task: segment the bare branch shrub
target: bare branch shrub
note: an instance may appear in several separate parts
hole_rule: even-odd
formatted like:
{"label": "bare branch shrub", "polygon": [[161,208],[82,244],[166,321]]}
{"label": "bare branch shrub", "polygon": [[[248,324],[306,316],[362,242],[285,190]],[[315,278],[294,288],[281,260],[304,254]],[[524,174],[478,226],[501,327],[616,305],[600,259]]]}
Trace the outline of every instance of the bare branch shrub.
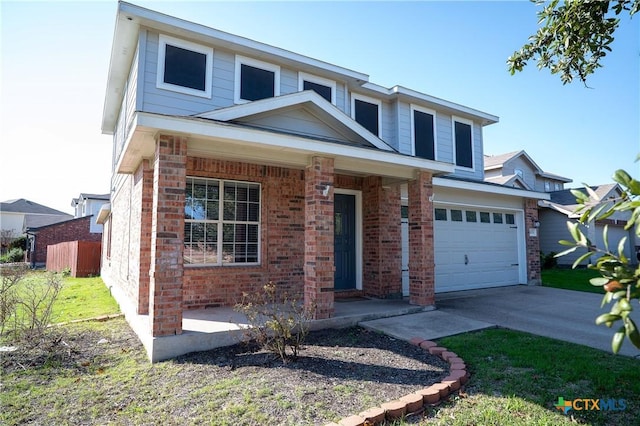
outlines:
{"label": "bare branch shrub", "polygon": [[247,339],[256,342],[265,349],[279,356],[283,363],[296,359],[306,337],[309,331],[309,324],[312,317],[312,310],[304,307],[299,300],[290,296],[285,292],[279,293],[274,282],[268,282],[261,291],[252,294],[244,293],[242,302],[235,305],[235,310],[244,314],[247,318],[250,327],[245,331]]}
{"label": "bare branch shrub", "polygon": [[50,328],[48,327],[52,319],[53,306],[62,288],[62,278],[60,274],[52,273],[47,273],[44,279],[24,279],[27,271],[26,267],[15,266],[10,268],[2,267],[2,293],[0,303],[2,311],[2,323],[1,334],[4,340],[14,343],[20,342],[23,346],[36,345],[46,338]]}

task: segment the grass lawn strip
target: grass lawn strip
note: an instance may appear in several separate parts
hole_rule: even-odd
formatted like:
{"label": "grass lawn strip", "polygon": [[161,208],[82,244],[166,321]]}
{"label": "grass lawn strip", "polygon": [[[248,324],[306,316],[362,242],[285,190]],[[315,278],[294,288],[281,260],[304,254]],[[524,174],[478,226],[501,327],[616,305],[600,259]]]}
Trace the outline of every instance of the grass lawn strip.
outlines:
{"label": "grass lawn strip", "polygon": [[589,283],[589,279],[600,276],[599,272],[589,269],[556,268],[556,269],[542,270],[542,285],[546,287],[550,287],[562,289],[590,292],[600,294],[604,294],[604,291],[602,287],[594,286]]}

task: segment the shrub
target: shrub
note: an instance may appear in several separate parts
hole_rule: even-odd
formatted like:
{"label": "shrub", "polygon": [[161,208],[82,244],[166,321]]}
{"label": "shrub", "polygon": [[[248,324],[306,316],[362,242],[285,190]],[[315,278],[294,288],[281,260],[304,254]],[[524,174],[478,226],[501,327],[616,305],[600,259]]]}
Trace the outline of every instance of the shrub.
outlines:
{"label": "shrub", "polygon": [[557,256],[556,258],[557,253],[552,251],[546,254],[541,253],[541,267],[543,270],[556,268],[558,265]]}
{"label": "shrub", "polygon": [[256,341],[263,348],[278,355],[285,364],[291,359],[295,360],[309,330],[309,324],[312,317],[312,310],[306,308],[295,299],[289,296],[286,292],[279,294],[274,283],[270,282],[263,287],[262,291],[252,294],[244,293],[242,302],[236,305],[235,310],[244,314],[247,318],[250,327],[246,330],[246,337],[250,340]]}
{"label": "shrub", "polygon": [[62,287],[62,279],[59,274],[47,273],[44,280],[40,279],[24,279],[27,269],[26,264],[2,267],[0,287],[0,334],[2,339],[14,343],[20,342],[25,346],[34,346],[42,342],[47,337],[52,316],[52,309]]}
{"label": "shrub", "polygon": [[18,247],[13,247],[15,248],[10,249],[7,253],[0,257],[0,263],[7,263],[24,262],[24,250]]}
{"label": "shrub", "polygon": [[19,248],[26,252],[27,248],[27,238],[26,236],[22,236],[15,239],[9,244],[9,248],[11,249],[15,248]]}

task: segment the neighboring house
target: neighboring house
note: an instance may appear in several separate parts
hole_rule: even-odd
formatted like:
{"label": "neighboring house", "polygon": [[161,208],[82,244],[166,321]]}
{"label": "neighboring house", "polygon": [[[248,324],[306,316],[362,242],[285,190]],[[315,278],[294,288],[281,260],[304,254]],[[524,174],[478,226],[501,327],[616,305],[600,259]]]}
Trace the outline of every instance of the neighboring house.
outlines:
{"label": "neighboring house", "polygon": [[[568,190],[552,192],[550,200],[543,200],[539,201],[540,209],[539,215],[540,225],[540,250],[545,254],[553,252],[558,253],[569,248],[558,244],[559,239],[573,241],[567,227],[567,221],[577,222],[582,213],[574,213],[579,206],[574,195]],[[616,212],[607,219],[589,223],[587,227],[581,226],[582,232],[599,248],[604,248],[603,233],[604,227],[608,224],[608,242],[610,250],[617,252],[619,242],[626,236],[626,241],[624,245],[624,255],[636,263],[636,251],[640,245],[635,236],[634,229],[625,230],[624,228],[632,212]],[[621,189],[617,183],[589,187],[595,192],[599,200],[609,200],[613,203],[622,193]],[[558,265],[572,265],[578,257],[587,251],[579,249],[572,253],[558,258]],[[588,195],[585,187],[576,189]],[[594,197],[590,196],[591,201],[596,202]]]}
{"label": "neighboring house", "polygon": [[[104,205],[109,203],[110,194],[93,194],[81,193],[78,198],[73,198],[71,205],[74,209],[76,218],[88,216],[94,216],[94,219],[97,217],[100,210]],[[90,231],[93,233],[102,233],[103,229],[102,225],[93,220],[91,222]]]}
{"label": "neighboring house", "polygon": [[268,280],[302,298],[319,319],[333,316],[335,298],[353,294],[382,298],[408,296],[410,304],[434,305],[436,292],[540,282],[539,245],[534,223],[538,221],[538,200],[549,200],[548,194],[484,182],[483,127],[499,122],[496,116],[400,86],[385,88],[370,82],[366,74],[122,2],[118,7],[102,123],[103,132],[114,136],[111,204],[99,211],[99,223],[104,223],[102,277],[114,292],[129,321],[148,315],[150,339],[143,339],[152,359],[158,359],[164,336],[181,334],[183,310],[234,305],[246,291],[258,291]]}
{"label": "neighboring house", "polygon": [[571,179],[543,171],[524,150],[498,155],[485,155],[484,160],[485,181],[506,186],[542,192],[546,192],[559,191],[564,189],[564,184],[572,182]]}
{"label": "neighboring house", "polygon": [[73,216],[46,206],[24,199],[14,199],[0,203],[0,227],[3,237],[3,245],[7,241],[25,235],[27,228],[34,226],[43,226],[71,219]]}
{"label": "neighboring house", "polygon": [[47,261],[47,246],[54,245],[62,242],[75,241],[90,241],[101,242],[102,238],[102,233],[91,232],[91,224],[96,222],[94,216],[84,216],[86,217],[73,218],[57,223],[41,226],[29,227],[27,231],[29,238],[29,261],[32,267],[44,267]]}

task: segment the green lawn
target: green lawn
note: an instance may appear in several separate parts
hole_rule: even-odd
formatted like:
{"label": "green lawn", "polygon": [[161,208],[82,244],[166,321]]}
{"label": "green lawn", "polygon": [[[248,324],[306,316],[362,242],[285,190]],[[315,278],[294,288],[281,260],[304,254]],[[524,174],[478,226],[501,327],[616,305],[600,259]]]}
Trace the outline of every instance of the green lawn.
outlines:
{"label": "green lawn", "polygon": [[100,277],[84,278],[79,278],[65,277],[63,287],[54,308],[53,317],[55,322],[65,322],[73,320],[90,318],[98,316],[119,313],[119,307]]}
{"label": "green lawn", "polygon": [[[508,425],[565,425],[575,424],[571,417],[575,417],[576,421],[596,425],[640,425],[640,367],[639,360],[615,355],[594,349],[519,332],[502,329],[489,329],[483,331],[440,339],[439,343],[455,352],[465,360],[472,375],[465,394],[455,397],[451,401],[430,410],[428,420],[423,420],[424,424],[461,425],[475,424]],[[566,401],[582,398],[591,399],[624,399],[626,404],[625,411],[570,411],[568,415],[561,414],[554,406],[560,396]]]}
{"label": "green lawn", "polygon": [[591,285],[588,281],[592,278],[601,276],[597,271],[586,269],[568,269],[550,269],[542,271],[542,285],[548,287],[596,293],[600,294],[604,294],[603,288]]}

